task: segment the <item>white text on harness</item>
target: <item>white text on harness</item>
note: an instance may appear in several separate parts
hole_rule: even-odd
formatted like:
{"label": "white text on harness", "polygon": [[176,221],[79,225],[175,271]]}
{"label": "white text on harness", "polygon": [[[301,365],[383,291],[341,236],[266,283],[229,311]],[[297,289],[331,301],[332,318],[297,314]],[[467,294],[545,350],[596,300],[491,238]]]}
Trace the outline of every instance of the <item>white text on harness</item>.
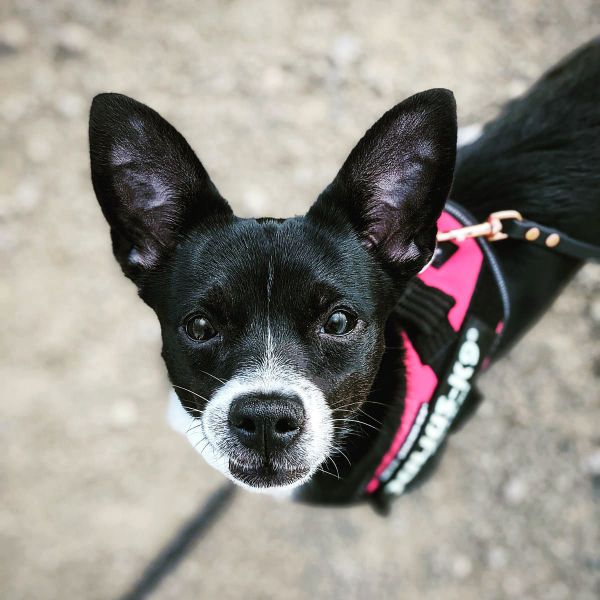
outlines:
{"label": "white text on harness", "polygon": [[[388,493],[400,495],[419,472],[428,459],[436,452],[446,435],[452,423],[471,388],[470,382],[480,358],[480,349],[478,344],[479,332],[475,327],[471,327],[466,331],[465,339],[461,345],[451,373],[448,378],[449,390],[436,399],[433,411],[423,430],[415,443],[415,447],[402,467],[391,480],[386,483],[385,488]],[[422,427],[423,419],[413,425],[413,429]],[[408,437],[414,437],[412,429]]]}

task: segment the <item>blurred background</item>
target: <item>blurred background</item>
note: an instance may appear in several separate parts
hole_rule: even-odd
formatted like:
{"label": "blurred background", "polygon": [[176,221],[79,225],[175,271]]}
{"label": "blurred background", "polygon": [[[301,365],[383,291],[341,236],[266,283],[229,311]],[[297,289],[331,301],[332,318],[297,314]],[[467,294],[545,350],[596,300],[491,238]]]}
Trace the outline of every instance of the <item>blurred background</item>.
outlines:
{"label": "blurred background", "polygon": [[[105,599],[121,595],[171,534],[223,482],[165,422],[168,382],[160,356],[159,324],[113,261],[107,228],[91,189],[87,151],[87,112],[94,93],[118,90],[153,106],[186,135],[221,191],[241,216],[286,216],[305,211],[367,127],[388,108],[414,92],[439,85],[455,90],[461,126],[483,123],[563,55],[600,31],[599,0],[401,1],[397,2],[281,1],[3,0],[0,4],[0,417],[0,597],[8,599]],[[439,473],[424,488],[396,502],[391,518],[379,518],[368,508],[328,510],[291,505],[240,492],[229,510],[153,597],[162,599],[243,598],[593,599],[598,598],[600,523],[600,267],[587,266],[533,332],[480,382],[487,400],[466,429],[452,439]]]}

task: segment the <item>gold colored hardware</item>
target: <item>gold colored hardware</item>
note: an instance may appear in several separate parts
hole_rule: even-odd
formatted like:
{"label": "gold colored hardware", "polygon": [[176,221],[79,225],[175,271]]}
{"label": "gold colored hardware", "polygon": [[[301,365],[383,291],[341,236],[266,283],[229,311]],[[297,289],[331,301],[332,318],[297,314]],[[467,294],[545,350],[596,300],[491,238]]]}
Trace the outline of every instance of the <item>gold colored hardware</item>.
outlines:
{"label": "gold colored hardware", "polygon": [[470,238],[485,237],[489,241],[496,241],[505,239],[509,236],[502,232],[502,221],[507,220],[522,220],[522,216],[518,211],[512,210],[505,210],[490,214],[485,222],[452,230],[445,232],[438,232],[436,241],[441,242],[455,240],[460,242]]}
{"label": "gold colored hardware", "polygon": [[546,239],[545,243],[547,247],[552,248],[556,247],[560,242],[560,238],[559,234],[555,233],[551,233]]}
{"label": "gold colored hardware", "polygon": [[525,235],[525,238],[529,241],[534,241],[539,238],[540,234],[540,230],[536,227],[535,227],[528,229]]}

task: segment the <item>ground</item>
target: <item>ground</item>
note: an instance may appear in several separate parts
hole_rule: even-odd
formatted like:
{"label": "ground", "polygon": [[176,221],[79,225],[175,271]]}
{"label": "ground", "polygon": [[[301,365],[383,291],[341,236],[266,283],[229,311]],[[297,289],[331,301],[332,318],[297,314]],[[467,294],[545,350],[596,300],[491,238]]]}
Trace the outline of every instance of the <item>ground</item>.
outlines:
{"label": "ground", "polygon": [[[108,232],[91,190],[86,142],[87,112],[92,96],[99,91],[121,91],[152,105],[183,131],[238,214],[284,216],[302,212],[329,181],[358,137],[382,112],[411,93],[436,85],[456,92],[461,126],[482,122],[564,54],[599,31],[600,6],[596,0],[539,0],[386,2],[151,1],[4,0],[0,8],[0,310],[1,441],[0,577],[3,599],[115,598],[125,590],[172,532],[222,481],[164,421],[168,385],[161,360],[158,323],[111,258]],[[438,475],[421,490],[397,502],[391,517],[383,520],[367,508],[319,511],[240,492],[227,514],[153,596],[158,599],[267,598],[595,599],[599,576],[600,417],[600,267],[587,266],[540,323],[481,383],[487,400],[475,418],[451,442]]]}

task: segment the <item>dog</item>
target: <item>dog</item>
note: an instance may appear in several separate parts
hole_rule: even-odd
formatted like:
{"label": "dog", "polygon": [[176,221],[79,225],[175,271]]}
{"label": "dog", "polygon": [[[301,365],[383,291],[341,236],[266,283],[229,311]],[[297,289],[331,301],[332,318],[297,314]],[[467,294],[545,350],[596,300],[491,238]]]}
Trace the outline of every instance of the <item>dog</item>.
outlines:
{"label": "dog", "polygon": [[[308,502],[344,504],[399,493],[425,479],[438,461],[445,435],[474,410],[478,399],[470,380],[484,361],[481,330],[451,331],[454,358],[446,354],[447,389],[436,401],[437,411],[423,412],[434,438],[421,438],[428,455],[414,453],[409,475],[391,476],[390,494],[381,479],[369,484],[383,455],[387,454],[407,404],[409,348],[403,325],[407,312],[398,311],[410,290],[418,290],[414,311],[429,319],[428,303],[417,300],[427,291],[428,285],[415,283],[435,266],[439,219],[450,197],[473,218],[460,226],[484,220],[491,214],[508,208],[569,238],[589,245],[600,242],[600,203],[598,196],[600,153],[600,37],[585,45],[545,74],[525,95],[510,102],[475,142],[457,151],[457,119],[453,93],[437,88],[413,95],[384,114],[362,137],[334,178],[303,217],[245,219],[237,218],[182,135],[150,108],[121,94],[100,94],[92,101],[89,131],[92,185],[110,229],[114,254],[125,275],[136,284],[141,298],[155,311],[161,324],[164,362],[187,424],[188,438],[209,463],[234,482],[250,490],[283,493]],[[545,244],[528,243],[531,232],[522,240],[507,239],[493,246],[493,270],[501,281],[500,292],[486,279],[485,293],[510,305],[510,317],[499,322],[488,358],[499,358],[533,325],[581,266],[584,260],[552,250],[548,235]],[[387,471],[398,466],[402,451],[387,459]],[[461,405],[448,408],[451,396],[461,397]]]}

